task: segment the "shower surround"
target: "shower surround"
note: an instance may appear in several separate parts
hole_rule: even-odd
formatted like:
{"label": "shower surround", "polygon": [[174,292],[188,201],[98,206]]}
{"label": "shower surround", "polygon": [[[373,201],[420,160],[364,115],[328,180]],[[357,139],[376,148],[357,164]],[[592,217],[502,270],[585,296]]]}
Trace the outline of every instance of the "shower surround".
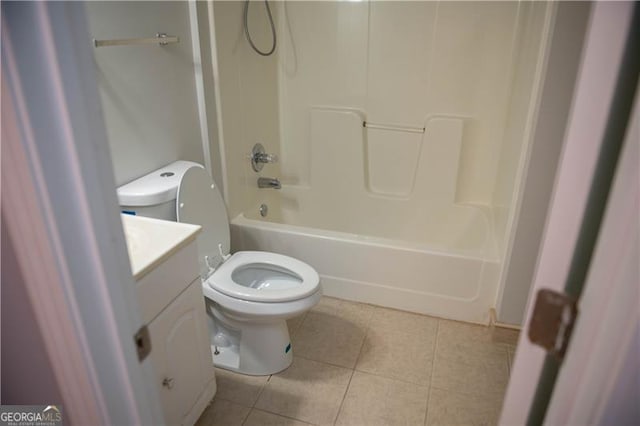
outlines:
{"label": "shower surround", "polygon": [[[515,201],[528,148],[553,8],[547,3],[511,2],[273,2],[279,45],[275,55],[263,58],[252,51],[243,36],[241,2],[214,2],[219,101],[219,135],[226,165],[226,195],[232,220],[233,250],[270,250],[297,257],[315,267],[323,278],[324,294],[455,319],[484,323],[500,292],[501,280],[515,208]],[[270,28],[261,2],[251,2],[248,25],[258,47],[270,44]],[[259,175],[252,171],[247,156],[256,141],[280,156],[280,164],[266,166]],[[257,189],[257,176],[281,178],[282,190]],[[259,205],[268,204],[269,215],[259,216]]]}

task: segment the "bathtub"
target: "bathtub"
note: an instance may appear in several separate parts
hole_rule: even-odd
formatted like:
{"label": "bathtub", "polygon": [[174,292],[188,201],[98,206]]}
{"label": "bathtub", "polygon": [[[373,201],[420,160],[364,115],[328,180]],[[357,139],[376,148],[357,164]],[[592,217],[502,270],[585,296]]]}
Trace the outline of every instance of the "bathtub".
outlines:
{"label": "bathtub", "polygon": [[499,278],[499,263],[493,255],[449,248],[435,247],[415,242],[403,241],[273,222],[240,214],[231,221],[232,251],[247,250],[265,250],[292,256],[313,266],[319,273],[325,295],[350,300],[468,322],[487,323],[489,319],[489,310],[493,307]]}

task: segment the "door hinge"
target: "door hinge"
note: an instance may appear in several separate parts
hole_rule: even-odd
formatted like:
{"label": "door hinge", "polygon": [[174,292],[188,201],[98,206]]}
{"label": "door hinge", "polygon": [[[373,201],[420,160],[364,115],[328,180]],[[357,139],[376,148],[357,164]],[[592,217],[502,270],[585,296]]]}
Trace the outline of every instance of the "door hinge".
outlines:
{"label": "door hinge", "polygon": [[139,361],[143,361],[147,357],[151,351],[151,342],[150,335],[148,329],[146,325],[143,325],[134,336],[134,340],[136,347]]}
{"label": "door hinge", "polygon": [[531,319],[528,330],[528,335],[531,342],[542,347],[551,355],[560,361],[562,361],[568,345],[573,327],[578,313],[577,304],[577,299],[563,293],[547,289],[542,289],[538,291]]}

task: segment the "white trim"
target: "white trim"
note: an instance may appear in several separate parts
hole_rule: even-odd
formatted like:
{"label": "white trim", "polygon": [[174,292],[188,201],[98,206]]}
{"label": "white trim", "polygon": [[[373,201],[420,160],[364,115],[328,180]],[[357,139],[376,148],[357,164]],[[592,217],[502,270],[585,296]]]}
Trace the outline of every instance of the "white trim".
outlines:
{"label": "white trim", "polygon": [[[542,287],[562,292],[574,250],[602,141],[629,27],[633,3],[600,3],[594,4],[589,23],[567,133],[543,238],[542,247],[528,301],[526,325],[530,323],[531,307],[535,300],[535,295]],[[525,331],[520,336],[515,361],[503,406],[500,424],[525,424],[535,394],[545,357],[544,349],[531,344]]]}
{"label": "white trim", "polygon": [[212,0],[207,0],[207,9],[209,25],[209,36],[211,52],[212,70],[213,74],[216,109],[216,114],[218,137],[218,146],[220,159],[223,193],[224,198],[229,205],[228,175],[227,170],[227,159],[223,126],[220,80],[218,61],[217,42],[215,31],[215,26],[214,5]]}
{"label": "white trim", "polygon": [[547,72],[558,7],[558,3],[547,3],[543,27],[543,36],[538,53],[538,60],[531,92],[533,95],[530,100],[528,108],[529,117],[526,122],[523,134],[525,138],[526,144],[518,160],[518,166],[515,178],[516,185],[514,192],[505,232],[508,237],[503,249],[503,260],[497,292],[495,306],[501,311],[508,272],[515,243],[516,231],[520,216],[525,192],[526,179],[530,177],[529,170],[534,144],[534,133],[540,109],[545,79],[545,70]]}
{"label": "white trim", "polygon": [[214,176],[211,161],[210,140],[208,124],[203,72],[202,61],[202,56],[200,50],[200,40],[198,19],[197,12],[197,5],[195,0],[188,0],[188,7],[190,23],[194,72],[198,112],[201,134],[201,145],[202,145],[205,167],[211,176]]}

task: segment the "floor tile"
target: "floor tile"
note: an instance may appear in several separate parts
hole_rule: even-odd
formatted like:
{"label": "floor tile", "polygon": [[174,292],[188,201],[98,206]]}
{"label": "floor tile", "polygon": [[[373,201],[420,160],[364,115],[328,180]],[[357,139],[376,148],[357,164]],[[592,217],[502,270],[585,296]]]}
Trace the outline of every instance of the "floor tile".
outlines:
{"label": "floor tile", "polygon": [[332,317],[335,316],[343,318],[361,327],[366,327],[371,319],[373,313],[375,309],[373,306],[361,303],[327,297],[325,295],[316,306],[309,311],[314,313],[321,314]]}
{"label": "floor tile", "polygon": [[417,334],[422,333],[431,334],[435,332],[439,320],[436,318],[418,314],[380,307],[375,307],[368,327],[384,332],[394,333],[401,332],[411,334]]}
{"label": "floor tile", "polygon": [[494,425],[498,423],[501,405],[501,398],[471,395],[448,391],[435,388],[431,388],[429,399],[429,404],[427,410],[427,425]]}
{"label": "floor tile", "polygon": [[428,386],[431,372],[438,320],[430,317],[386,309],[376,308],[356,365],[356,370],[375,374]]}
{"label": "floor tile", "polygon": [[287,370],[272,376],[256,403],[255,408],[319,425],[332,424],[336,417],[353,371],[351,370],[297,357],[294,357],[294,362]]}
{"label": "floor tile", "polygon": [[305,316],[306,316],[306,312],[303,314],[295,317],[288,320],[287,319],[287,324],[290,336],[291,337],[293,337],[296,333],[303,321]]}
{"label": "floor tile", "polygon": [[490,394],[495,395],[503,395],[508,381],[509,373],[509,363],[508,350],[511,346],[505,344],[504,335],[497,342],[493,328],[453,321],[440,320],[438,329],[437,342],[433,369],[432,386],[441,389],[478,395]]}
{"label": "floor tile", "polygon": [[367,327],[373,308],[367,305],[327,298],[323,298],[319,304],[307,314],[292,340],[294,354],[303,357],[339,366],[352,368],[355,364],[363,342]]}
{"label": "floor tile", "polygon": [[281,416],[263,411],[262,410],[252,409],[243,426],[304,426],[310,424],[304,422]]}
{"label": "floor tile", "polygon": [[432,386],[442,389],[479,395],[491,394],[496,395],[504,395],[509,376],[508,365],[508,355],[505,348],[495,347],[490,349],[480,344],[476,349],[471,345],[467,345],[463,348],[459,346],[443,345],[438,340],[433,368],[433,375],[431,379]]}
{"label": "floor tile", "polygon": [[428,387],[408,383],[392,379],[368,374],[356,371],[353,376],[336,422],[337,425],[420,425],[424,424],[427,403]]}
{"label": "floor tile", "polygon": [[269,376],[252,376],[235,373],[224,369],[216,368],[215,372],[217,384],[216,398],[226,400],[249,407],[253,407],[262,389],[267,383]]}
{"label": "floor tile", "polygon": [[433,335],[421,336],[404,333],[386,333],[371,329],[368,332],[355,368],[356,370],[402,380],[423,385],[429,384],[432,367],[435,339],[435,331]]}
{"label": "floor tile", "polygon": [[213,402],[203,413],[196,423],[196,426],[238,426],[242,425],[248,414],[251,409],[247,407],[227,401],[216,398]]}
{"label": "floor tile", "polygon": [[516,347],[519,339],[520,331],[514,329],[510,329],[501,327],[493,327],[491,334],[491,338],[493,343],[504,344],[512,347]]}

